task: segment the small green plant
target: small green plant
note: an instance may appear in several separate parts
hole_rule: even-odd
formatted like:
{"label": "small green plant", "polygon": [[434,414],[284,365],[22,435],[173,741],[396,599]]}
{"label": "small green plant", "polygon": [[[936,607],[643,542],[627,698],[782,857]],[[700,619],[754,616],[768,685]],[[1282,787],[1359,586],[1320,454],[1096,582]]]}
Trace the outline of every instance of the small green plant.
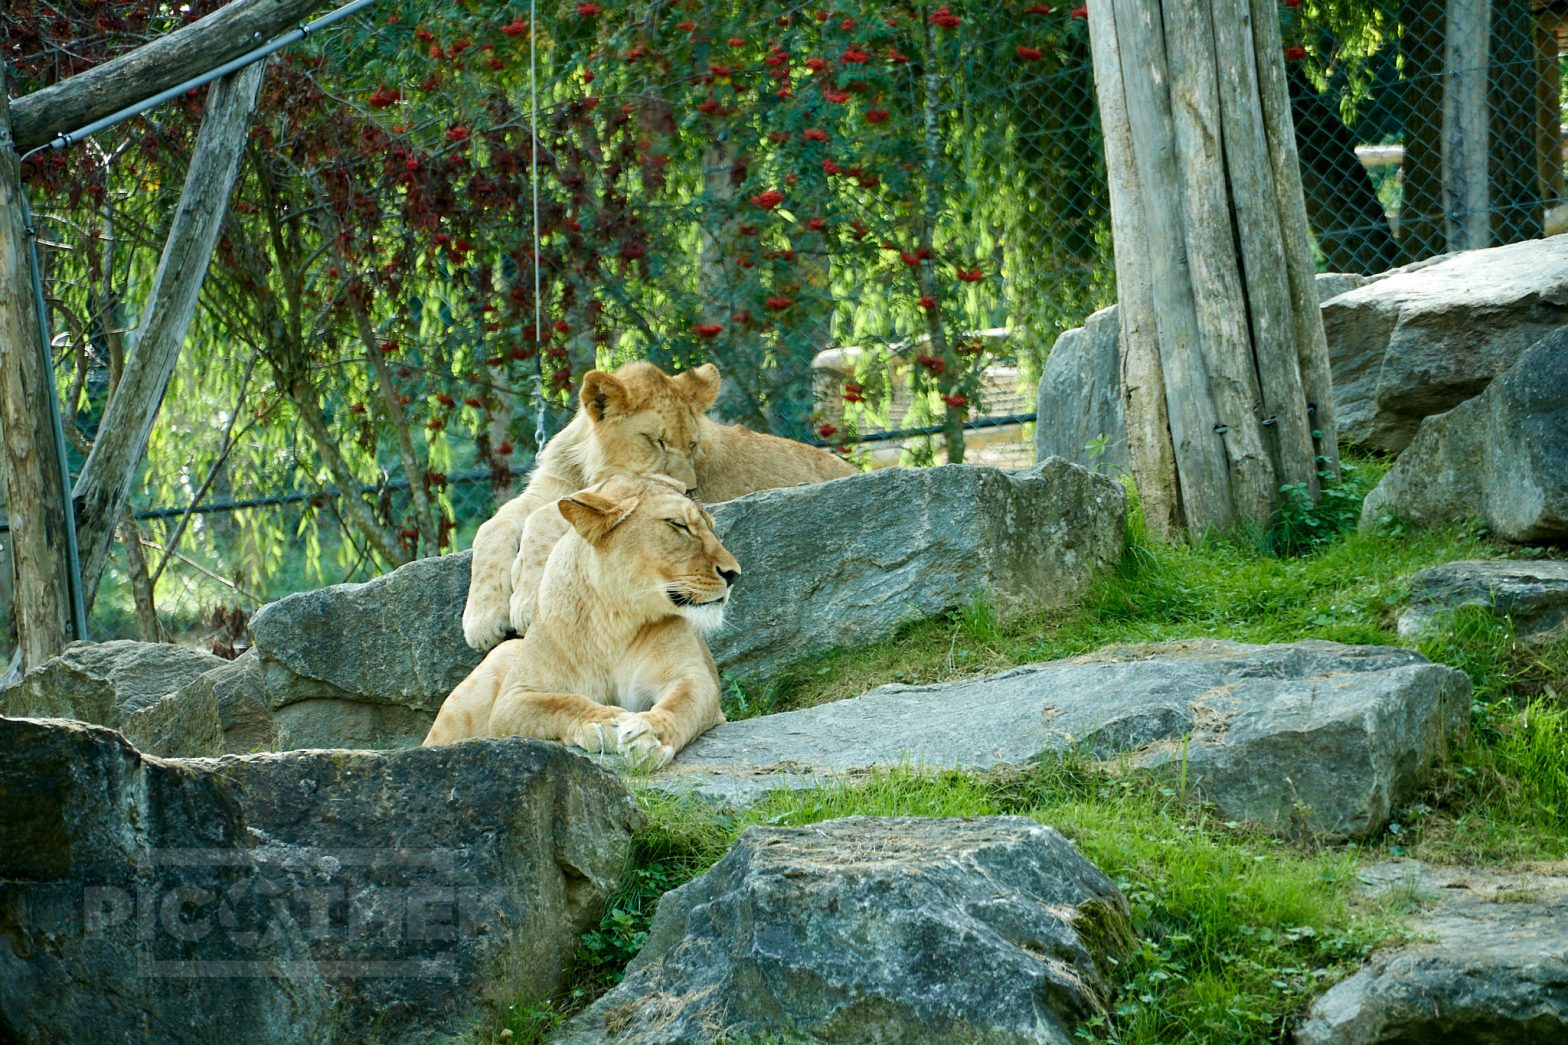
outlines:
{"label": "small green plant", "polygon": [[1326,458],[1318,457],[1319,498],[1314,501],[1305,482],[1283,484],[1279,489],[1281,502],[1267,534],[1267,546],[1275,555],[1288,556],[1299,555],[1353,528],[1358,523],[1362,503],[1371,485],[1363,478],[1363,470],[1350,460],[1342,460],[1337,476]]}

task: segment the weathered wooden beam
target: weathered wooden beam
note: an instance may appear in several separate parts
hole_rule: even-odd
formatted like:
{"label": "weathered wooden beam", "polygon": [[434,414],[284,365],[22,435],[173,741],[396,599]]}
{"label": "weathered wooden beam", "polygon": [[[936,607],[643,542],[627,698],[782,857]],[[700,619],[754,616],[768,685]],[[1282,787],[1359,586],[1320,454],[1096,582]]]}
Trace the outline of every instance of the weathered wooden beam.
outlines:
{"label": "weathered wooden beam", "polygon": [[213,83],[182,193],[147,301],[143,306],[132,353],[99,426],[99,434],[74,489],[85,596],[90,604],[107,559],[113,536],[169,380],[181,350],[219,233],[248,135],[250,119],[266,63],[258,62]]}
{"label": "weathered wooden beam", "polygon": [[1232,510],[1231,483],[1221,444],[1220,421],[1212,401],[1188,258],[1181,177],[1173,118],[1165,32],[1158,3],[1153,0],[1112,0],[1133,149],[1149,238],[1145,244],[1124,245],[1122,249],[1147,250],[1155,310],[1155,333],[1165,381],[1165,399],[1178,472],[1185,523],[1195,533],[1232,527],[1237,521]]}
{"label": "weathered wooden beam", "polygon": [[293,28],[330,0],[234,0],[220,10],[105,63],[11,102],[13,135],[17,152],[24,152],[225,63]]}
{"label": "weathered wooden beam", "polygon": [[1318,492],[1318,478],[1300,374],[1280,208],[1264,119],[1264,103],[1259,90],[1259,61],[1273,67],[1282,63],[1279,53],[1255,54],[1249,0],[1213,0],[1212,8],[1224,133],[1224,147],[1239,258],[1248,305],[1243,311],[1252,328],[1249,366],[1255,366],[1261,397],[1261,434],[1270,455],[1274,474],[1267,495],[1271,505],[1281,483],[1304,484],[1314,499]]}
{"label": "weathered wooden beam", "polygon": [[[1153,290],[1146,251],[1124,248],[1115,252],[1119,340],[1122,355],[1121,372],[1131,470],[1141,497],[1144,520],[1151,533],[1171,541],[1182,533],[1182,513],[1156,331]],[[1113,12],[1108,3],[1091,3],[1088,13],[1097,97],[1110,193],[1112,233],[1115,244],[1141,244],[1150,241],[1141,201],[1143,195],[1134,158],[1120,53]]]}
{"label": "weathered wooden beam", "polygon": [[1445,60],[1442,150],[1448,221],[1448,246],[1450,250],[1478,249],[1489,245],[1489,179],[1488,158],[1490,127],[1488,88],[1491,17],[1491,0],[1449,0]]}
{"label": "weathered wooden beam", "polygon": [[11,568],[14,580],[14,611],[24,669],[38,665],[61,650],[69,639],[71,612],[64,481],[60,475],[48,402],[51,374],[42,353],[23,214],[19,162],[10,142],[10,114],[0,65],[0,444],[10,535]]}
{"label": "weathered wooden beam", "polygon": [[1316,456],[1323,458],[1324,470],[1336,477],[1339,473],[1334,397],[1325,335],[1317,296],[1316,273],[1286,73],[1282,62],[1273,57],[1283,54],[1274,0],[1251,0],[1252,24],[1264,129],[1267,139],[1288,280],[1293,331],[1302,391],[1307,403],[1307,416]]}

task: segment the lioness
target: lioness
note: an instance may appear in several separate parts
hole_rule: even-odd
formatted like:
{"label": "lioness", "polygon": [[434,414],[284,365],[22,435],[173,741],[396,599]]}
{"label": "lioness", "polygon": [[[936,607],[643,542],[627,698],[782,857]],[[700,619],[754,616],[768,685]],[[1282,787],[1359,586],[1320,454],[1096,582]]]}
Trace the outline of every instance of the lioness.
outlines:
{"label": "lioness", "polygon": [[[720,373],[709,363],[672,377],[648,362],[626,364],[613,374],[593,370],[583,380],[576,417],[541,450],[527,488],[480,527],[474,538],[470,588],[463,615],[464,640],[475,649],[490,649],[510,632],[522,633],[528,626],[538,592],[538,576],[557,538],[568,528],[554,507],[555,500],[616,474],[670,475],[705,503],[714,503],[761,490],[853,475],[857,469],[833,455],[801,443],[714,422],[703,415],[719,395]],[[529,518],[546,509],[531,527]]]}
{"label": "lioness", "polygon": [[682,493],[682,484],[662,477],[617,476],[560,500],[557,507],[572,529],[555,544],[542,575],[538,615],[523,638],[502,643],[445,700],[423,744],[428,747],[470,737],[518,735],[561,741],[592,752],[617,751],[635,768],[660,768],[701,732],[723,721],[717,670],[701,633],[718,627],[739,566],[714,535],[711,516]]}

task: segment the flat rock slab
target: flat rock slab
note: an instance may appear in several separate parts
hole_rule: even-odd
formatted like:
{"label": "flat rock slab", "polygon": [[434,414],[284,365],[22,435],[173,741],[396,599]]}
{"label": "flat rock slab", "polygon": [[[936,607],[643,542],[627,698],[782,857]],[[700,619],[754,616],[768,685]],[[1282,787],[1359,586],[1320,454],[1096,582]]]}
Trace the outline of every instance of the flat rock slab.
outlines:
{"label": "flat rock slab", "polygon": [[1365,868],[1362,878],[1373,891],[1411,890],[1422,907],[1411,924],[1414,942],[1377,955],[1359,971],[1318,998],[1293,1034],[1296,1045],[1375,1045],[1397,1042],[1529,1043],[1533,1045],[1568,1044],[1568,866],[1559,865],[1536,872],[1511,873],[1423,866],[1413,860]]}
{"label": "flat rock slab", "polygon": [[761,681],[814,654],[889,639],[904,624],[933,617],[984,594],[999,619],[1069,605],[1083,594],[1096,573],[1120,560],[1124,539],[1125,494],[1117,482],[1054,457],[1029,472],[1008,472],[964,465],[880,470],[824,483],[766,491],[719,505],[713,510],[718,536],[743,567],[733,592],[724,629],[708,638],[717,663],[724,675]]}
{"label": "flat rock slab", "polygon": [[[15,716],[73,718],[122,729],[142,727],[157,716],[170,714],[170,706],[151,716],[148,710],[204,673],[230,663],[206,651],[171,644],[116,640],[102,643],[74,642],[59,654],[26,673],[19,682],[0,693],[0,713]],[[215,753],[218,729],[215,717],[198,711],[187,716],[182,726],[161,737],[148,736],[147,750],[158,755],[179,756]]]}
{"label": "flat rock slab", "polygon": [[1517,638],[1530,644],[1568,639],[1568,560],[1469,560],[1452,562],[1422,570],[1411,579],[1410,603],[1398,619],[1399,634],[1412,638],[1428,633],[1441,615],[1463,606],[1480,607],[1510,620]]}
{"label": "flat rock slab", "polygon": [[1468,720],[1470,687],[1466,675],[1405,650],[1314,642],[1259,647],[1224,641],[1194,640],[1151,646],[1113,648],[1082,658],[1030,665],[983,678],[929,686],[885,686],[855,699],[721,725],[698,739],[648,785],[735,805],[748,804],[775,790],[805,788],[870,770],[906,766],[982,770],[1027,764],[1076,749],[1105,760],[1127,753],[1133,764],[1179,774],[1184,758],[1187,788],[1232,819],[1254,821],[1279,831],[1304,830],[1342,839],[1379,831],[1395,807],[1414,793],[1424,770]]}
{"label": "flat rock slab", "polygon": [[1126,902],[1114,884],[1056,831],[1021,817],[949,819],[855,817],[799,828],[750,828],[709,872],[662,897],[645,945],[618,986],[552,1037],[554,1045],[710,1043],[716,1041],[904,1042],[1069,1043],[1079,1021],[1105,1010],[1119,959],[1132,941]]}
{"label": "flat rock slab", "polygon": [[[763,683],[788,666],[833,648],[885,640],[907,623],[935,616],[985,594],[999,618],[1068,605],[1085,591],[1096,572],[1119,561],[1124,541],[1125,494],[1119,484],[1056,458],[1027,473],[957,465],[928,469],[888,469],[831,482],[763,492],[713,507],[719,534],[743,566],[723,631],[710,638],[716,661],[726,676]],[[167,705],[139,723],[150,743],[186,730],[203,735],[177,754],[204,754],[214,742],[224,750],[413,746],[420,743],[444,698],[482,659],[461,638],[461,613],[469,584],[471,555],[464,553],[413,562],[375,580],[293,595],[264,607],[250,622],[254,646],[246,655],[194,680]]]}
{"label": "flat rock slab", "polygon": [[1322,311],[1329,348],[1340,440],[1394,453],[1408,446],[1423,418],[1439,414],[1480,393],[1498,375],[1511,367],[1531,344],[1568,322],[1568,238],[1554,237],[1446,256],[1411,265],[1325,302]]}
{"label": "flat rock slab", "polygon": [[1515,364],[1474,397],[1446,412],[1423,420],[1414,439],[1363,503],[1360,526],[1370,529],[1390,517],[1417,526],[1460,524],[1480,518],[1499,539],[1523,543],[1568,541],[1568,373],[1568,327],[1564,325],[1523,351]]}
{"label": "flat rock slab", "polygon": [[0,1040],[29,1043],[126,1042],[421,1043],[466,1035],[522,997],[544,997],[561,986],[563,970],[619,882],[641,814],[619,779],[558,745],[513,738],[397,752],[306,751],[216,759],[166,760],[144,756],[108,729],[60,720],[0,719]]}

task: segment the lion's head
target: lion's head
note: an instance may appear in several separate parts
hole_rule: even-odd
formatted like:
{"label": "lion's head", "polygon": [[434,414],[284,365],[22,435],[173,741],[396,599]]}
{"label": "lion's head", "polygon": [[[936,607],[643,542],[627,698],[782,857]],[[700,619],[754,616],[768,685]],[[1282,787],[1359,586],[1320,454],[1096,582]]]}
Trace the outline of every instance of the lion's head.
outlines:
{"label": "lion's head", "polygon": [[590,568],[595,588],[629,611],[646,613],[651,621],[675,614],[686,618],[702,631],[719,628],[731,586],[739,576],[740,566],[714,534],[712,516],[684,494],[679,481],[660,475],[650,477],[616,476],[557,501],[558,510],[593,551]]}
{"label": "lion's head", "polygon": [[695,457],[698,447],[699,419],[713,404],[721,387],[718,369],[710,363],[671,377],[651,363],[637,362],[623,366],[613,374],[595,370],[585,376],[579,402],[590,423],[590,436],[579,448],[584,473],[594,481],[616,474],[665,475],[684,485],[683,493],[696,489]]}

